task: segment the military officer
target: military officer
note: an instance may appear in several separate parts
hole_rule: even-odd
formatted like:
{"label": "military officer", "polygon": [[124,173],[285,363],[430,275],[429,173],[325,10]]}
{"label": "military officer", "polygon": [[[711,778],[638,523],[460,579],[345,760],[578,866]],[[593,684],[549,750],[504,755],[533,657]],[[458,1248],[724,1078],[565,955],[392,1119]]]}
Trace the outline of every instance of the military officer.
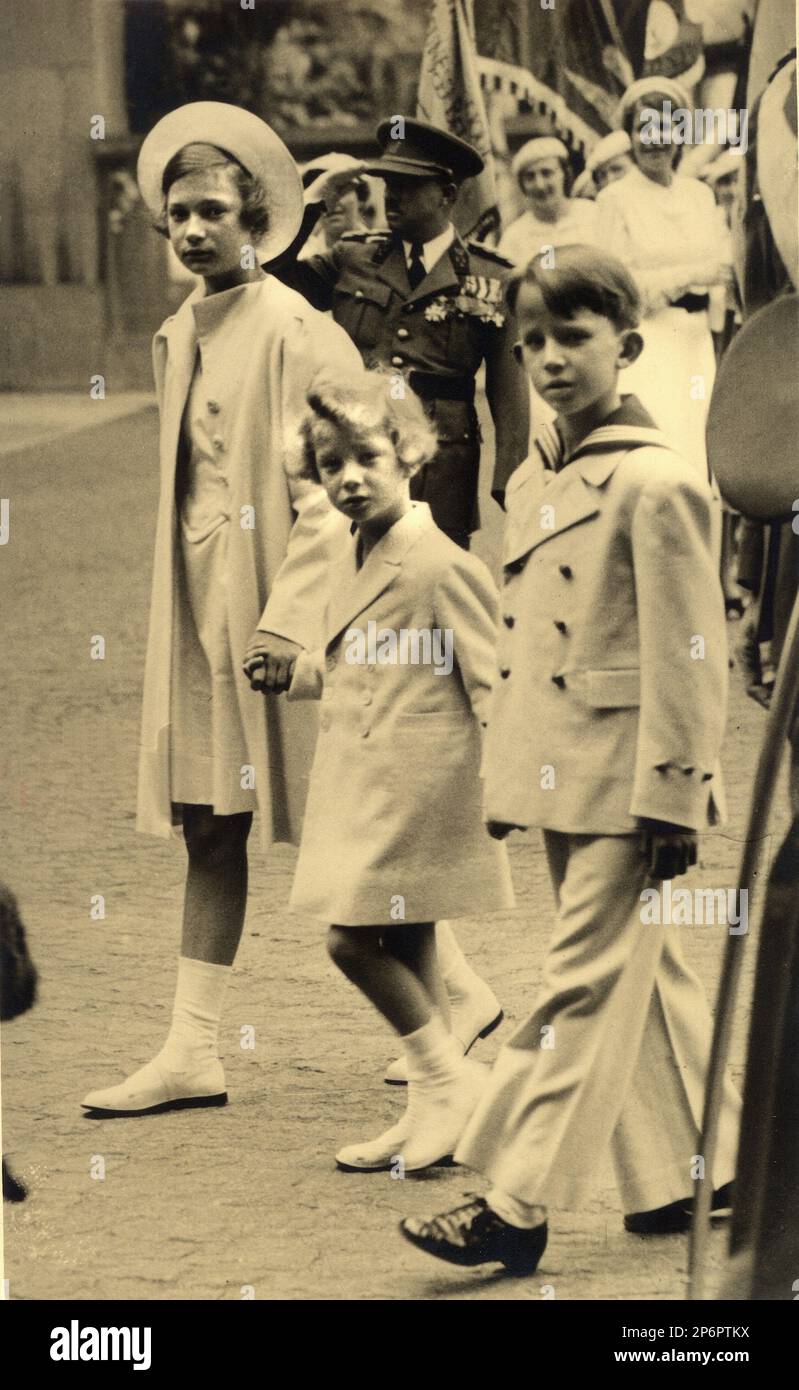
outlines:
{"label": "military officer", "polygon": [[[425,403],[439,436],[438,456],[414,479],[413,496],[427,502],[439,527],[465,549],[479,524],[477,497],[481,436],[474,402],[476,373],[485,362],[486,392],[497,436],[492,492],[501,503],[506,480],[527,451],[528,395],[525,379],[511,352],[515,334],[502,292],[512,264],[485,245],[461,240],[450,218],[461,182],[483,170],[482,158],[469,144],[427,123],[397,115],[380,123],[377,132],[381,158],[322,176],[306,190],[306,213],[300,234],[287,255],[266,268],[305,295],[316,308],[330,309],[360,350],[366,365],[394,368]],[[376,175],[385,180],[387,230],[348,233],[326,252],[301,261],[295,258],[325,207],[331,209],[358,172]]]}

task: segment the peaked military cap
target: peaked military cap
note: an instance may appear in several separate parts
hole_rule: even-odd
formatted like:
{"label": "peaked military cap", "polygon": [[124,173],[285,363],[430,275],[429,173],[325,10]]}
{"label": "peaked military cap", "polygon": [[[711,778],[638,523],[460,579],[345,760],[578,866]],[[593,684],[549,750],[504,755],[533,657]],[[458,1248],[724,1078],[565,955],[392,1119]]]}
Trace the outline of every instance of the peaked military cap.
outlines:
{"label": "peaked military cap", "polygon": [[373,162],[364,164],[364,172],[387,178],[392,174],[424,178],[447,177],[458,183],[483,171],[484,163],[477,150],[465,141],[429,123],[408,117],[394,116],[382,121],[377,128],[376,137],[382,152],[381,157]]}

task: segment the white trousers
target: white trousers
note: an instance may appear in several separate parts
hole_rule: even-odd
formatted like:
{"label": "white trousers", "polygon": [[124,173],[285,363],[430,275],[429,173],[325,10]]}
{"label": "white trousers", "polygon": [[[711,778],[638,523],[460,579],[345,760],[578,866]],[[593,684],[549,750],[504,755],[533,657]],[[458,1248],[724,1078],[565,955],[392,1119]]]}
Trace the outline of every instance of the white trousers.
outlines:
{"label": "white trousers", "polygon": [[[638,835],[602,837],[543,832],[558,913],[536,1008],[499,1053],[487,1091],[458,1145],[455,1160],[485,1174],[498,1187],[525,1203],[565,1207],[579,1205],[596,1176],[598,1166],[609,1145],[624,1212],[650,1210],[693,1194],[705,1080],[711,1040],[711,1017],[701,983],[684,962],[678,926],[642,923],[640,893],[649,881]],[[726,1082],[714,1179],[715,1188],[734,1177],[740,1100],[730,1081]],[[724,925],[699,930],[723,932]]]}

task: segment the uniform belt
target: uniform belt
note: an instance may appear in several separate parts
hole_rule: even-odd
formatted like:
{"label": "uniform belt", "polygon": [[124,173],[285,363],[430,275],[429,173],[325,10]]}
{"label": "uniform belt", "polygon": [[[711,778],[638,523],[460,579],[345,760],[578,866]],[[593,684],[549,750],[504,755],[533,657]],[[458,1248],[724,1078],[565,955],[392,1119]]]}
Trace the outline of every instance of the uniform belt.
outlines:
{"label": "uniform belt", "polygon": [[475,382],[473,377],[442,376],[420,371],[412,370],[409,374],[409,384],[416,395],[425,400],[456,400],[472,403],[475,395]]}
{"label": "uniform belt", "polygon": [[699,294],[688,292],[675,301],[671,301],[671,307],[677,307],[685,310],[690,313],[701,312],[709,308],[710,299],[709,294]]}

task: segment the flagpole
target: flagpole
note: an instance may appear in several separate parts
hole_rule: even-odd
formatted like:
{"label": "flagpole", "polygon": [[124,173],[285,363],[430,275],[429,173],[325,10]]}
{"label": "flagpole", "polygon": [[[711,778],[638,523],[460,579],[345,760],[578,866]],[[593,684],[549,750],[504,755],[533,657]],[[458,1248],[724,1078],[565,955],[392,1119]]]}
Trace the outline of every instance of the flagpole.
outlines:
{"label": "flagpole", "polygon": [[[704,1179],[698,1183],[695,1196],[689,1255],[689,1300],[700,1301],[704,1298],[704,1282],[713,1188],[713,1175],[726,1064],[747,935],[728,935],[719,988],[714,1030],[705,1096],[702,1130],[699,1151],[704,1160]],[[766,837],[765,831],[786,742],[799,704],[799,597],[797,593],[784,646],[753,787],[739,878],[738,902],[751,899]]]}

